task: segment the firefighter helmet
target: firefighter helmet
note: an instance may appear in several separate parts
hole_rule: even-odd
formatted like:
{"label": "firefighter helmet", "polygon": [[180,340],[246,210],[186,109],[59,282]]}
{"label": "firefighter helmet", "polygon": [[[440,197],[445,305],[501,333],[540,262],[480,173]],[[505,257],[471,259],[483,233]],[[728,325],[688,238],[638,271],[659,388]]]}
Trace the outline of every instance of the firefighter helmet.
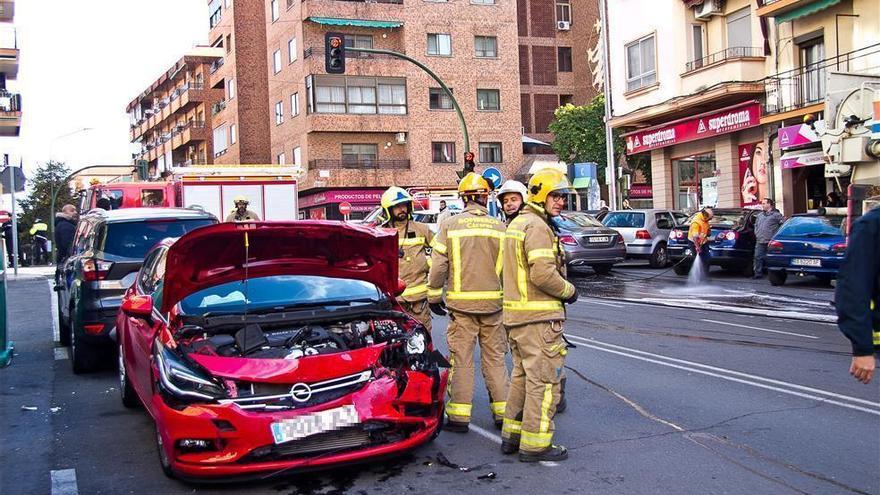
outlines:
{"label": "firefighter helmet", "polygon": [[460,182],[458,188],[459,195],[462,196],[480,194],[487,194],[490,190],[490,186],[487,180],[480,175],[474,172],[469,172]]}
{"label": "firefighter helmet", "polygon": [[496,196],[496,201],[500,207],[502,204],[503,196],[508,193],[515,193],[519,194],[524,202],[528,195],[527,187],[520,182],[515,180],[506,180],[498,190]]}
{"label": "firefighter helmet", "polygon": [[233,202],[236,206],[240,203],[249,204],[249,200],[245,196],[241,195],[239,195],[234,198]]}
{"label": "firefighter helmet", "polygon": [[391,210],[394,206],[405,203],[408,203],[410,212],[411,214],[413,198],[407,191],[400,187],[392,186],[383,193],[381,197],[381,206],[383,210],[386,221],[392,219]]}
{"label": "firefighter helmet", "polygon": [[529,181],[528,188],[528,201],[533,203],[542,204],[546,203],[547,197],[550,193],[571,194],[574,192],[568,179],[564,173],[558,170],[552,169],[544,169],[535,173]]}

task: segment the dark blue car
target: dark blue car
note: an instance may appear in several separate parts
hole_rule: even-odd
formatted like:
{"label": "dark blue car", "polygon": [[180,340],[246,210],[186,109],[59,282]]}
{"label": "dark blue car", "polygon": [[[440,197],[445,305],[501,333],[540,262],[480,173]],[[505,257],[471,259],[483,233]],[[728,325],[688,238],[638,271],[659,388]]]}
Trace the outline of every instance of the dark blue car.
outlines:
{"label": "dark blue car", "polygon": [[[720,266],[723,270],[738,271],[749,277],[753,274],[753,259],[756,240],[754,232],[755,210],[743,209],[727,209],[715,208],[714,212],[715,216],[710,222],[709,247],[709,265]],[[693,220],[695,213],[681,227],[676,227],[671,231],[667,246],[669,260],[675,264],[674,270],[676,274],[683,276],[689,273],[694,257],[694,247],[687,237],[689,227]]]}
{"label": "dark blue car", "polygon": [[767,260],[768,277],[772,285],[777,286],[784,284],[789,274],[795,274],[800,276],[811,275],[829,282],[836,277],[846,250],[846,239],[841,226],[845,217],[841,216],[824,216],[813,214],[795,215],[783,225],[769,244]]}

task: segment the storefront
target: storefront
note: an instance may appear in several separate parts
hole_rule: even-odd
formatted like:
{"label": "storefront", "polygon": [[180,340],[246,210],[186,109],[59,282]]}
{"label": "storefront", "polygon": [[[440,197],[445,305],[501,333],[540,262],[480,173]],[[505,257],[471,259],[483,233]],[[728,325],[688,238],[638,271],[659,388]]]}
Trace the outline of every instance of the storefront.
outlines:
{"label": "storefront", "polygon": [[776,132],[781,154],[780,161],[782,194],[785,199],[785,214],[803,213],[809,210],[821,207],[839,207],[844,205],[845,192],[849,185],[851,170],[850,166],[829,164],[830,160],[822,150],[822,143],[817,129],[824,129],[825,124],[822,120],[810,125],[804,124],[782,127]]}
{"label": "storefront", "polygon": [[772,176],[764,150],[763,134],[760,126],[761,108],[757,102],[752,101],[624,134],[628,158],[645,153],[651,153],[651,191],[653,208],[671,208],[692,211],[704,206],[731,207],[753,206],[763,197],[772,197]]}
{"label": "storefront", "polygon": [[304,219],[321,220],[343,220],[343,216],[339,211],[339,203],[349,203],[351,207],[350,220],[359,220],[364,218],[376,207],[380,204],[381,196],[385,189],[381,188],[374,189],[342,189],[328,190],[310,194],[306,192],[299,199],[300,216]]}

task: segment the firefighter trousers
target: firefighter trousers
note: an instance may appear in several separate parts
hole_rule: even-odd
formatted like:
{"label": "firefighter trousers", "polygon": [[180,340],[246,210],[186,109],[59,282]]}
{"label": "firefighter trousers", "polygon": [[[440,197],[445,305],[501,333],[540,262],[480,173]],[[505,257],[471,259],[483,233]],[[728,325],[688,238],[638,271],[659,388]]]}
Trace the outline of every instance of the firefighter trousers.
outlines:
{"label": "firefighter trousers", "polygon": [[478,340],[480,347],[481,369],[488,390],[492,414],[497,422],[503,419],[509,383],[505,357],[508,348],[504,329],[502,325],[502,313],[483,315],[463,313],[450,310],[447,337],[451,366],[448,389],[449,397],[446,406],[446,414],[450,421],[466,424],[470,422],[473,396],[474,378],[474,351]]}
{"label": "firefighter trousers", "polygon": [[502,437],[506,440],[519,441],[521,452],[539,452],[551,446],[555,426],[553,420],[560,397],[560,383],[563,376],[564,359],[566,352],[566,345],[563,339],[563,326],[561,321],[535,323],[509,328],[509,338],[513,364],[511,380],[502,429]]}
{"label": "firefighter trousers", "polygon": [[409,302],[401,300],[400,302],[405,311],[414,317],[418,321],[423,324],[430,334],[432,327],[432,315],[426,298],[422,300],[413,302]]}

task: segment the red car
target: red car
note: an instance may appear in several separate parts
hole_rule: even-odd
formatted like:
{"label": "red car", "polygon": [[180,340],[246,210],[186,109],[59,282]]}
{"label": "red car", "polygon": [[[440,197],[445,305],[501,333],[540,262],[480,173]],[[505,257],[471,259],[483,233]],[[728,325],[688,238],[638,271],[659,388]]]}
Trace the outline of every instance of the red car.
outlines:
{"label": "red car", "polygon": [[192,231],[176,240],[165,240],[148,254],[136,281],[126,293],[117,321],[122,402],[129,408],[142,403],[155,421],[159,456],[165,474],[183,479],[264,477],[292,471],[370,460],[404,452],[434,439],[441,425],[448,363],[432,346],[430,334],[400,307],[395,297],[405,288],[398,278],[397,234],[333,222],[303,221],[288,223],[217,224]]}

